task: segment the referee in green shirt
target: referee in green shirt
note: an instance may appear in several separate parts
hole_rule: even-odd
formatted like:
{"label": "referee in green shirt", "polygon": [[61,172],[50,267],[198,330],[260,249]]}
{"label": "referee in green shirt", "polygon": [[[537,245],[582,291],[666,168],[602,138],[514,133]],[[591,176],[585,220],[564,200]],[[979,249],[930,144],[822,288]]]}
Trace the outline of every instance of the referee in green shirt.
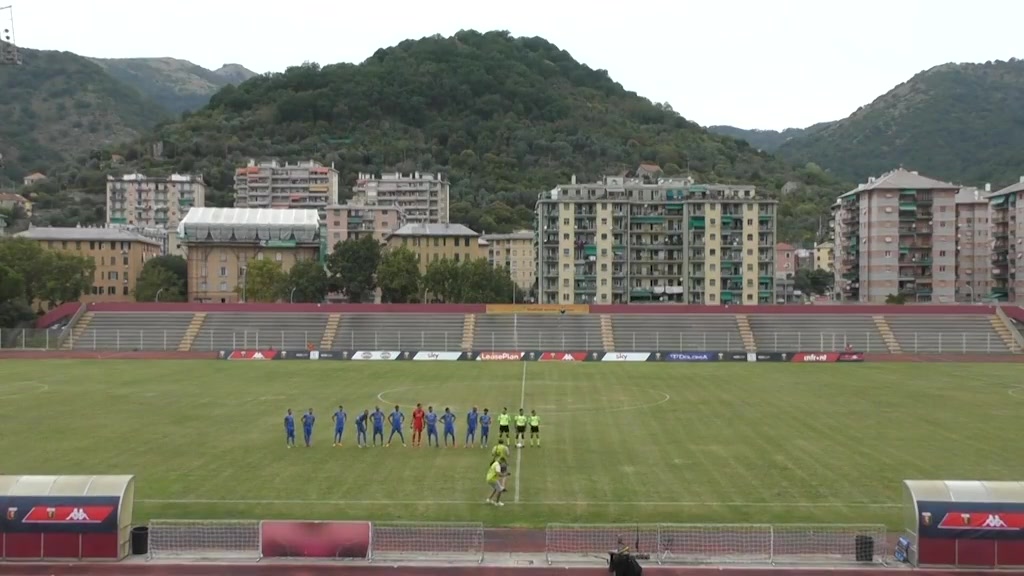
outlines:
{"label": "referee in green shirt", "polygon": [[516,444],[518,448],[523,448],[525,441],[526,427],[528,419],[524,412],[524,409],[520,408],[519,413],[515,418],[516,434]]}
{"label": "referee in green shirt", "polygon": [[536,440],[536,446],[540,448],[540,433],[539,429],[540,423],[540,419],[535,410],[532,410],[528,420],[530,428],[530,446],[533,447]]}
{"label": "referee in green shirt", "polygon": [[499,431],[499,440],[505,438],[503,439],[510,440],[510,430],[511,416],[507,413],[507,406],[498,417]]}

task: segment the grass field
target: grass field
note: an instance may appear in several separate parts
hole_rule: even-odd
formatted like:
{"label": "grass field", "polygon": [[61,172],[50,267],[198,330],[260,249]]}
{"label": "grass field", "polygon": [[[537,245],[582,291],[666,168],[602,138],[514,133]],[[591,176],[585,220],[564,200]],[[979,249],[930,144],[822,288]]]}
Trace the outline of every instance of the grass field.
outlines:
{"label": "grass field", "polygon": [[[1017,434],[1024,402],[1024,381],[1016,364],[854,364],[848,365],[463,363],[359,362],[9,361],[0,362],[0,464],[5,474],[137,474],[136,518],[292,518],[481,521],[491,526],[539,526],[549,522],[884,522],[895,527],[899,524],[900,481],[905,478],[1018,480],[1024,473]],[[484,505],[487,457],[482,449],[377,448],[357,450],[351,421],[344,448],[332,448],[331,409],[342,402],[351,416],[365,408],[401,404],[408,415],[414,402],[450,407],[462,418],[470,406],[517,409],[521,402],[541,415],[544,447],[513,450],[507,507],[500,509]],[[281,418],[287,407],[298,412],[312,406],[319,417],[313,448],[285,449]]]}

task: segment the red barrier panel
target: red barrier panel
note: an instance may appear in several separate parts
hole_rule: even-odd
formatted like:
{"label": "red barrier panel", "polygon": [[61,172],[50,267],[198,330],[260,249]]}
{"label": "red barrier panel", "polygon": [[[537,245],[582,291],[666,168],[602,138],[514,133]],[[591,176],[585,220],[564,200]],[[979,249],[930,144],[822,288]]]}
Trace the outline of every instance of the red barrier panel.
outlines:
{"label": "red barrier panel", "polygon": [[755,314],[818,315],[995,315],[995,307],[982,305],[945,305],[941,304],[917,305],[744,305],[716,306],[673,304],[628,305],[622,304],[614,305],[590,305],[590,314],[726,314],[733,315],[738,314],[751,315]]}
{"label": "red barrier panel", "polygon": [[318,558],[369,559],[371,535],[371,524],[367,522],[349,522],[331,521],[325,522],[303,521],[263,521],[261,525],[261,553],[264,558]]}
{"label": "red barrier panel", "polygon": [[440,314],[457,314],[486,313],[486,305],[482,304],[340,304],[286,303],[186,303],[161,302],[112,302],[108,303],[90,303],[87,309],[94,312],[128,312],[149,313],[166,312],[191,313],[204,312],[208,313],[227,312],[294,313],[378,313],[399,314],[403,313]]}
{"label": "red barrier panel", "polygon": [[584,352],[543,352],[538,361],[577,361],[581,362],[587,360],[588,353]]}

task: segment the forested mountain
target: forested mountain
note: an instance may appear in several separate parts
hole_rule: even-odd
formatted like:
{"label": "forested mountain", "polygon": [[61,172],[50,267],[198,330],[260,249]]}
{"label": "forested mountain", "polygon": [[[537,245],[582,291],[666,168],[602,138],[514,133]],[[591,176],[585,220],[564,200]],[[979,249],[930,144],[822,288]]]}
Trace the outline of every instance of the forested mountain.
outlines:
{"label": "forested mountain", "polygon": [[1006,184],[1017,181],[1024,168],[1024,61],[1015,60],[978,64],[945,64],[920,73],[845,119],[834,123],[815,133],[788,140],[778,148],[777,154],[796,163],[814,162],[843,179],[861,181],[903,164],[935,178],[955,182]]}
{"label": "forested mountain", "polygon": [[790,128],[780,131],[775,130],[747,129],[724,125],[708,126],[708,131],[746,141],[754,148],[768,152],[773,152],[788,140],[801,137],[809,133],[816,132],[832,124],[832,122],[824,122],[805,128]]}
{"label": "forested mountain", "polygon": [[209,102],[211,96],[228,84],[238,84],[253,77],[255,73],[237,64],[228,64],[216,70],[209,70],[187,61],[173,58],[129,58],[125,59],[92,59],[115,78],[134,88],[158,104],[165,110],[175,115],[202,107]]}
{"label": "forested mountain", "polygon": [[[235,168],[251,157],[290,160],[311,157],[340,168],[343,182],[351,185],[358,171],[444,171],[452,180],[452,219],[480,230],[501,231],[532,224],[532,208],[538,192],[568,181],[572,174],[587,180],[632,169],[642,162],[657,162],[668,175],[691,174],[701,182],[748,182],[775,193],[787,182],[806,183],[787,199],[787,211],[801,214],[784,222],[782,237],[792,240],[806,239],[822,210],[843,187],[817,171],[805,173],[738,140],[709,133],[665,106],[652,103],[614,82],[604,70],[592,70],[544,39],[511,37],[508,33],[463,31],[450,38],[435,36],[380,50],[362,64],[307,64],[224,88],[204,108],[158,128],[152,136],[116,150],[126,157],[140,159],[132,165],[148,173],[179,171],[203,173],[219,202],[227,202]],[[153,142],[162,142],[162,158],[150,155]]]}

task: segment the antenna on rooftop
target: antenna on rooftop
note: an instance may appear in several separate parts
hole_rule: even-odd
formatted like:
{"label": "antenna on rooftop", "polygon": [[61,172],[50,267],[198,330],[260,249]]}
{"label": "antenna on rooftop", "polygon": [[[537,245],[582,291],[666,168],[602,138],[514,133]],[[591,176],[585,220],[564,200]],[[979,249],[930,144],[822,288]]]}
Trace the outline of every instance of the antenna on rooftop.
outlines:
{"label": "antenna on rooftop", "polygon": [[14,30],[13,6],[9,5],[0,7],[0,65],[21,65],[21,58],[18,52]]}

